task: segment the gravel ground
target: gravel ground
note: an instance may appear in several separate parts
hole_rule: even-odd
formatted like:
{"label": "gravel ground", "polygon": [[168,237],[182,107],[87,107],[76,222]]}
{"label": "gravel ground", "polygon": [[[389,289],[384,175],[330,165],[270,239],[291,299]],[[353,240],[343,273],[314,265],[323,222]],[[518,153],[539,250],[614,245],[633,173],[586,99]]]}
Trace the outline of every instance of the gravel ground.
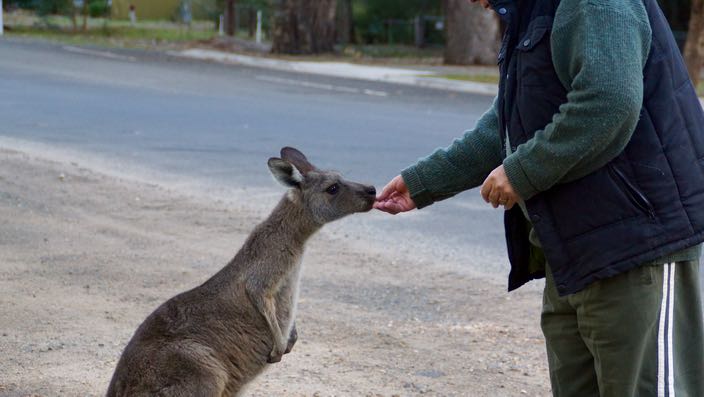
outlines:
{"label": "gravel ground", "polygon": [[[50,161],[42,154],[0,149],[0,382],[0,396],[82,396],[103,395],[121,351],[140,322],[162,301],[207,279],[229,261],[256,223],[267,214],[260,210],[189,195],[161,186],[103,174],[69,161]],[[411,245],[380,253],[364,247],[364,240],[373,236],[338,235],[324,229],[308,243],[297,323],[300,337],[295,349],[251,384],[247,396],[329,396],[549,396],[543,337],[539,329],[540,293],[534,288],[507,294],[504,286],[491,279],[482,279],[445,270],[434,258],[413,258]]]}

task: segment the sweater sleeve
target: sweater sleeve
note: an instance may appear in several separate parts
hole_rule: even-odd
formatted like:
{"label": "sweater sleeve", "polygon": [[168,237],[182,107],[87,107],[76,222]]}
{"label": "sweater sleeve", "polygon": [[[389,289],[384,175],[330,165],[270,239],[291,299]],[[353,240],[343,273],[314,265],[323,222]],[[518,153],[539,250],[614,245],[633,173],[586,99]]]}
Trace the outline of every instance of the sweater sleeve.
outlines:
{"label": "sweater sleeve", "polygon": [[497,100],[495,99],[491,108],[480,117],[474,129],[468,131],[461,137],[453,141],[451,145],[445,148],[438,149],[428,156],[402,171],[402,176],[417,207],[422,208],[436,202],[453,196],[463,191],[477,186],[483,182],[490,172],[501,164],[502,157],[501,140],[498,129],[498,123]]}
{"label": "sweater sleeve", "polygon": [[522,199],[526,200],[556,184],[568,182],[582,177],[600,168],[618,155],[628,143],[638,121],[643,97],[643,69],[650,48],[651,32],[647,14],[641,2],[594,0],[564,0],[556,15],[551,38],[553,64],[562,84],[568,88],[567,101],[559,107],[559,111],[545,128],[536,132],[533,138],[521,146],[503,162],[509,180]]}

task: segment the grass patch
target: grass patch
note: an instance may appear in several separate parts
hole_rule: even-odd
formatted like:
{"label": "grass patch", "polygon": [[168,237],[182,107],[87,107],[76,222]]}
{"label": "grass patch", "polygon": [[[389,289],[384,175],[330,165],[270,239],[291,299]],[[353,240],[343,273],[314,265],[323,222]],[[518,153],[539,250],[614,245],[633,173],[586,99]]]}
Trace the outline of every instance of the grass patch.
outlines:
{"label": "grass patch", "polygon": [[441,74],[433,77],[449,79],[450,80],[467,81],[483,83],[489,83],[498,84],[499,80],[499,76],[490,74]]}
{"label": "grass patch", "polygon": [[7,13],[5,20],[6,34],[11,35],[39,38],[73,44],[88,44],[112,47],[141,48],[147,48],[156,45],[180,44],[196,41],[210,40],[217,35],[212,22],[204,21],[196,21],[190,27],[185,25],[166,21],[139,21],[133,26],[129,21],[100,18],[88,18],[85,31],[82,27],[83,21],[82,17],[77,18],[77,25],[75,29],[70,17],[54,15],[43,17],[39,17],[33,14],[23,12]]}
{"label": "grass patch", "polygon": [[440,65],[443,59],[443,47],[430,47],[418,48],[414,46],[406,45],[347,45],[338,49],[338,56],[352,60],[370,61],[372,62],[379,61],[384,63]]}
{"label": "grass patch", "polygon": [[443,54],[443,49],[439,47],[430,47],[418,48],[413,46],[401,45],[349,45],[344,48],[343,53],[367,57],[378,58],[426,58],[430,57],[435,58],[440,58]]}

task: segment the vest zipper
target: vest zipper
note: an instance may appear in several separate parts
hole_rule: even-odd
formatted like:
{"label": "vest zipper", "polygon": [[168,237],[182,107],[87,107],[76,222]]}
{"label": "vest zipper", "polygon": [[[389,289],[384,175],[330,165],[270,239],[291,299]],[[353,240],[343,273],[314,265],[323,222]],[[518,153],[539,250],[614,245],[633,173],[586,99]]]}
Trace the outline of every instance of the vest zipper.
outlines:
{"label": "vest zipper", "polygon": [[624,174],[615,165],[610,165],[609,169],[615,176],[618,183],[624,187],[623,191],[636,206],[648,215],[651,219],[656,220],[656,215],[653,206],[644,194],[626,178]]}

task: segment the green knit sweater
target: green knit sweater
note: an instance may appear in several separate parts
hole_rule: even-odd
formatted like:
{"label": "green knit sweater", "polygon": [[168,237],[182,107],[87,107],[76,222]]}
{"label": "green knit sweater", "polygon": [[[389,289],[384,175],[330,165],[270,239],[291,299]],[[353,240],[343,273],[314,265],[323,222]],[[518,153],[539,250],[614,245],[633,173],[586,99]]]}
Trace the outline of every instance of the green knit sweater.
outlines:
{"label": "green knit sweater", "polygon": [[[556,12],[550,40],[553,64],[559,79],[565,87],[569,87],[566,101],[544,129],[536,131],[534,137],[510,153],[502,147],[498,124],[497,100],[479,120],[474,128],[445,148],[439,149],[401,172],[417,207],[421,208],[481,184],[492,170],[503,164],[510,183],[522,199],[526,200],[558,184],[576,180],[604,166],[621,152],[629,141],[638,121],[643,98],[643,68],[648,57],[651,41],[651,31],[646,10],[641,0],[562,0]],[[667,257],[669,261],[699,259],[700,246]]]}

